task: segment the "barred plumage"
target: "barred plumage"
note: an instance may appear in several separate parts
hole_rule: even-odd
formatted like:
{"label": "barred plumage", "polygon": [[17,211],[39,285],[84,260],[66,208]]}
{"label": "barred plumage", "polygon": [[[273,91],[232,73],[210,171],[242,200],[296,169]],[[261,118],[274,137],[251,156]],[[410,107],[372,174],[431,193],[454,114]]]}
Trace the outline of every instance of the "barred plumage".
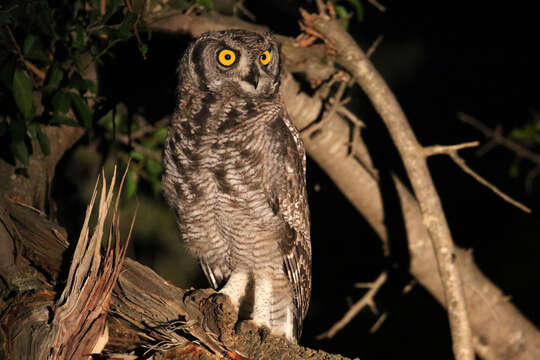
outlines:
{"label": "barred plumage", "polygon": [[279,93],[281,71],[278,44],[270,34],[261,35],[241,30],[205,33],[190,46],[181,60],[179,68],[178,106],[171,123],[165,145],[163,184],[167,201],[176,212],[181,235],[188,246],[199,258],[206,276],[213,287],[228,295],[238,307],[241,318],[250,319],[293,341],[298,341],[309,303],[311,287],[311,252],[308,209],[305,184],[305,152],[299,133],[291,122]]}

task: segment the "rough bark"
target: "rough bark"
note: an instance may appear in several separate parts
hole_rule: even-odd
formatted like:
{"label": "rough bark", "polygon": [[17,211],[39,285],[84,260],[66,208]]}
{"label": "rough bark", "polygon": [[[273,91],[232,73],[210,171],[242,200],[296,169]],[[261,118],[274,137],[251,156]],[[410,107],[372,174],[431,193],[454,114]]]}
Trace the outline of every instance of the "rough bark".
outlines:
{"label": "rough bark", "polygon": [[[269,335],[267,330],[253,327],[249,322],[242,322],[236,327],[236,314],[229,298],[210,289],[186,291],[176,287],[160,277],[152,270],[128,258],[117,273],[118,280],[112,294],[109,314],[107,319],[109,340],[104,358],[117,358],[133,351],[139,355],[150,349],[160,358],[219,359],[209,349],[218,354],[228,352],[237,353],[252,359],[309,359],[347,360],[343,357],[302,347],[275,336]],[[83,291],[77,292],[69,279],[66,284],[59,277],[62,266],[69,264],[72,257],[64,238],[57,235],[65,232],[38,212],[20,204],[3,200],[0,204],[0,243],[16,242],[20,255],[16,258],[12,252],[12,268],[0,268],[0,277],[5,280],[1,287],[2,294],[10,294],[0,308],[0,326],[2,330],[4,357],[10,359],[44,358],[43,351],[49,349],[50,342],[46,340],[54,333],[53,339],[64,339],[55,349],[62,349],[69,342],[79,337],[77,331],[66,331],[66,326],[80,327],[75,318],[88,320],[87,314],[79,318],[78,313],[86,314],[95,301],[102,301],[111,292],[103,287],[93,290],[92,302],[82,310],[74,306],[68,306],[70,318],[63,325],[63,331],[55,331],[54,319],[58,310],[67,303],[81,301],[81,296],[63,298],[60,294],[66,290],[81,295],[86,287],[96,286],[96,259],[74,262],[76,271],[82,271],[82,276],[74,282]],[[81,347],[87,343],[94,344],[101,333],[87,331],[89,335],[81,340]],[[95,256],[95,247],[83,243],[82,249],[88,254]],[[81,256],[75,250],[75,258],[80,260]],[[88,286],[80,285],[85,278]],[[99,273],[108,273],[105,267]],[[194,339],[203,346],[194,345]]]}
{"label": "rough bark", "polygon": [[0,159],[0,195],[12,197],[16,198],[23,202],[48,213],[54,212],[54,206],[50,200],[50,191],[55,172],[56,165],[64,155],[84,133],[85,129],[62,125],[64,126],[42,126],[41,129],[51,140],[51,151],[50,155],[44,155],[38,142],[32,140],[32,151],[26,173],[17,170],[21,167],[15,164],[11,164]]}

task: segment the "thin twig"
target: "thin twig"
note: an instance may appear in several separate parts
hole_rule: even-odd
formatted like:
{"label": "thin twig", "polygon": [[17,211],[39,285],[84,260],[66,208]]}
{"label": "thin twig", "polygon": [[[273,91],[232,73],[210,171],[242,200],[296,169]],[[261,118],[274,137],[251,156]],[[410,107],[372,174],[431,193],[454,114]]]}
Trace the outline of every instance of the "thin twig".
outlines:
{"label": "thin twig", "polygon": [[[322,128],[329,123],[329,122],[337,112],[339,108],[341,108],[347,101],[348,99],[342,100],[346,88],[348,84],[348,81],[342,81],[339,86],[335,94],[332,99],[329,99],[330,107],[323,117],[319,122],[314,124],[314,125],[307,129],[308,133],[310,136]],[[336,77],[339,73],[335,75]]]}
{"label": "thin twig", "polygon": [[319,13],[320,16],[323,16],[327,18],[330,18],[327,12],[326,13],[327,7],[323,0],[316,0],[316,3]]}
{"label": "thin twig", "polygon": [[106,14],[106,7],[107,1],[105,0],[101,0],[100,3],[100,15],[103,16]]}
{"label": "thin twig", "polygon": [[352,122],[356,127],[363,128],[366,126],[364,122],[358,118],[358,116],[345,107],[341,107],[337,109],[338,114],[342,115],[343,116],[348,120]]}
{"label": "thin twig", "polygon": [[402,293],[405,294],[409,293],[418,283],[418,281],[417,280],[413,278],[402,290]]}
{"label": "thin twig", "polygon": [[134,141],[130,141],[130,138],[126,135],[122,134],[118,134],[117,136],[116,134],[116,140],[125,145],[131,146],[134,149],[144,155],[157,161],[161,161],[161,155],[148,149]]}
{"label": "thin twig", "polygon": [[132,6],[131,5],[131,1],[129,0],[124,0],[124,2],[126,6],[130,12],[133,12]]}
{"label": "thin twig", "polygon": [[330,338],[334,337],[337,333],[351,321],[363,308],[367,306],[373,308],[374,306],[374,298],[378,291],[385,282],[387,278],[387,273],[383,271],[375,281],[369,284],[369,291],[358,301],[349,309],[345,315],[328,330],[316,336],[317,339]]}
{"label": "thin twig", "polygon": [[384,36],[383,35],[379,35],[367,51],[366,54],[366,55],[369,59],[376,50],[384,38]]}
{"label": "thin twig", "polygon": [[134,132],[130,135],[130,139],[133,140],[141,138],[150,133],[155,131],[157,129],[167,125],[171,119],[167,116],[166,116],[152,125],[147,125],[142,127],[138,130]]}
{"label": "thin twig", "polygon": [[382,314],[381,315],[372,327],[370,328],[369,333],[372,334],[376,332],[382,325],[386,319],[388,315],[386,312]]}
{"label": "thin twig", "polygon": [[484,124],[479,120],[467,114],[463,113],[458,113],[457,116],[461,121],[468,124],[472,126],[481,132],[487,137],[491,139],[495,142],[509,149],[515,153],[519,156],[527,159],[535,163],[540,165],[540,155],[532,151],[515,141],[511,140],[506,137],[502,135],[502,130],[494,130],[490,128]]}
{"label": "thin twig", "polygon": [[[46,73],[37,67],[29,61],[25,59],[22,50],[16,40],[9,26],[6,26],[7,31],[16,53],[18,56],[20,60],[30,72],[34,73],[41,80],[39,81],[44,81],[46,77]],[[32,82],[34,82],[32,78],[31,77]]]}
{"label": "thin twig", "polygon": [[513,199],[504,193],[495,186],[486,180],[469,167],[461,157],[455,152],[447,153],[455,163],[465,172],[471,176],[480,183],[488,188],[503,199],[513,205],[527,213],[531,213],[531,209],[519,202]]}
{"label": "thin twig", "polygon": [[241,13],[245,15],[251,22],[257,22],[256,20],[256,16],[249,10],[245,7],[243,3],[245,1],[237,1],[233,7],[233,14],[238,17],[239,13]]}
{"label": "thin twig", "polygon": [[423,150],[426,157],[443,154],[448,154],[453,153],[459,150],[473,147],[477,147],[480,143],[477,141],[471,141],[473,142],[468,142],[460,144],[452,145],[436,145],[424,147]]}
{"label": "thin twig", "polygon": [[386,11],[386,7],[378,2],[377,0],[369,0],[367,1],[379,10],[379,11],[384,12]]}
{"label": "thin twig", "polygon": [[536,178],[540,173],[540,165],[536,165],[532,170],[527,173],[525,180],[525,188],[528,194],[532,192],[533,183]]}
{"label": "thin twig", "polygon": [[46,72],[40,69],[35,65],[29,61],[25,59],[24,62],[26,68],[36,75],[42,82],[45,80],[46,76]]}

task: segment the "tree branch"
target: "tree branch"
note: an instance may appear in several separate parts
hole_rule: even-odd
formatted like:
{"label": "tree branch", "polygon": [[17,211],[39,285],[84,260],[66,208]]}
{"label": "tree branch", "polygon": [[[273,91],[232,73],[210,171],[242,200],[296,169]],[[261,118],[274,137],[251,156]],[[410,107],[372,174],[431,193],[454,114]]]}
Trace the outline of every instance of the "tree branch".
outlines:
{"label": "tree branch", "polygon": [[490,128],[484,124],[479,120],[467,114],[463,113],[458,113],[457,116],[461,121],[470,125],[481,132],[486,137],[493,141],[497,144],[501,145],[512,151],[520,157],[527,159],[536,164],[540,166],[540,155],[530,150],[516,142],[502,135],[500,131],[494,130]]}
{"label": "tree branch", "polygon": [[507,195],[495,186],[482,177],[469,167],[463,159],[457,154],[457,153],[453,152],[449,154],[450,158],[466,173],[473,177],[477,181],[492,191],[504,200],[518,208],[523,211],[527,213],[531,213],[531,209]]}
{"label": "tree branch", "polygon": [[453,145],[436,145],[424,147],[423,150],[426,157],[444,154],[448,155],[456,152],[459,150],[473,147],[477,147],[480,143],[477,141],[474,141],[465,143]]}
{"label": "tree branch", "polygon": [[462,283],[458,268],[455,262],[455,252],[453,243],[438,195],[433,184],[427,165],[425,155],[422,147],[418,142],[399,104],[383,79],[351,37],[338,22],[316,15],[310,15],[304,12],[304,20],[306,24],[322,34],[327,42],[331,43],[337,52],[336,60],[350,72],[371,100],[375,108],[384,122],[400,154],[422,211],[424,223],[428,230],[433,244],[448,306],[448,313],[453,342],[454,356],[459,360],[474,360],[474,353],[472,343],[472,336],[469,324]]}
{"label": "tree branch", "polygon": [[[303,359],[348,360],[344,357],[306,348],[269,334],[266,330],[253,327],[249,322],[241,322],[235,330],[236,312],[228,297],[211,289],[196,290],[187,292],[174,286],[150,269],[130,259],[126,259],[118,276],[118,280],[112,294],[108,319],[109,341],[106,349],[112,353],[103,355],[105,359],[117,359],[131,352],[142,353],[149,348],[158,358],[174,347],[196,346],[197,351],[189,355],[191,359],[218,359],[207,348],[219,355],[229,351],[235,352],[252,359]],[[9,289],[3,289],[5,282],[0,282],[0,290],[7,291],[13,295],[5,302],[0,303],[0,325],[4,339],[7,358],[14,359],[41,358],[30,355],[50,348],[31,345],[56,334],[49,331],[49,312],[61,308],[62,297],[58,298],[57,290],[73,290],[70,281],[65,283],[59,279],[59,271],[64,261],[70,262],[70,257],[66,257],[67,242],[59,242],[56,235],[58,226],[49,221],[39,213],[26,206],[0,199],[0,209],[5,209],[5,213],[0,213],[0,249],[7,243],[18,242],[21,255],[19,261],[11,260],[13,266],[9,269],[0,268],[0,278],[7,279],[15,273],[19,275],[9,285]],[[82,250],[95,256],[97,248],[81,243],[75,253],[78,259]],[[81,341],[85,343],[96,341],[95,333],[87,332],[88,336]],[[69,311],[70,316],[75,316],[91,308],[86,307],[82,311]],[[103,291],[93,291],[92,295],[100,294],[100,300],[106,300]],[[72,335],[77,332],[61,331],[61,336]],[[75,296],[69,303],[81,299]],[[95,258],[90,265],[96,267]],[[91,281],[88,286],[97,285]],[[82,268],[78,264],[74,269]],[[41,269],[39,273],[32,269]]]}
{"label": "tree branch", "polygon": [[[456,252],[456,263],[459,267],[463,280],[470,320],[473,332],[476,352],[481,355],[488,353],[492,355],[485,359],[495,359],[534,360],[540,358],[540,334],[533,324],[526,319],[503,293],[477,268],[470,253],[457,247]],[[313,137],[303,136],[304,143],[309,154],[326,173],[355,207],[364,217],[385,244],[388,240],[388,231],[384,223],[385,209],[378,181],[377,171],[373,166],[367,147],[360,137],[355,140],[358,144],[355,149],[354,156],[349,156],[344,140],[348,138],[350,129],[348,121],[336,114],[320,134]],[[399,197],[406,228],[409,252],[411,257],[409,271],[442,305],[447,306],[436,260],[433,255],[433,248],[417,201],[400,179],[395,176],[393,178]],[[299,90],[299,86],[289,74],[284,79],[282,89],[288,110],[297,127],[301,128],[315,120],[322,106],[320,99],[310,97]],[[490,300],[492,311],[487,308],[485,298]],[[496,312],[501,320],[497,320],[491,313]]]}
{"label": "tree branch", "polygon": [[380,288],[385,282],[387,278],[386,272],[383,272],[376,280],[370,283],[364,284],[356,284],[356,287],[365,287],[370,288],[368,292],[348,310],[346,314],[328,330],[318,335],[316,339],[332,338],[356,316],[363,308],[368,307],[375,309],[375,305],[374,298]]}
{"label": "tree branch", "polygon": [[479,141],[474,141],[461,144],[444,146],[442,145],[437,145],[425,147],[423,149],[426,157],[444,154],[448,155],[464,172],[468,174],[481,184],[491,190],[502,199],[515,206],[521,210],[527,213],[531,212],[530,208],[513,199],[500,190],[494,185],[482,177],[467,165],[465,161],[458,155],[457,150],[479,146]]}

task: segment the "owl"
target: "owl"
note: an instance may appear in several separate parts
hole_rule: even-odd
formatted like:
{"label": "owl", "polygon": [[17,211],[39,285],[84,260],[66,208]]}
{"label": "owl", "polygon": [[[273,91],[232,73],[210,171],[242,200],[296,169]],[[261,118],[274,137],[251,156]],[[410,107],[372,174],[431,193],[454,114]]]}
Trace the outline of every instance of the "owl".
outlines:
{"label": "owl", "polygon": [[303,143],[287,112],[279,92],[281,71],[278,41],[270,34],[260,34],[239,29],[204,33],[189,46],[179,64],[178,104],[170,124],[163,155],[164,170],[163,181],[165,199],[176,213],[179,230],[186,245],[198,258],[205,274],[212,287],[229,296],[239,312],[239,319],[251,320],[294,342],[298,342],[309,303],[311,288],[311,251],[309,217],[305,179],[306,161]]}

